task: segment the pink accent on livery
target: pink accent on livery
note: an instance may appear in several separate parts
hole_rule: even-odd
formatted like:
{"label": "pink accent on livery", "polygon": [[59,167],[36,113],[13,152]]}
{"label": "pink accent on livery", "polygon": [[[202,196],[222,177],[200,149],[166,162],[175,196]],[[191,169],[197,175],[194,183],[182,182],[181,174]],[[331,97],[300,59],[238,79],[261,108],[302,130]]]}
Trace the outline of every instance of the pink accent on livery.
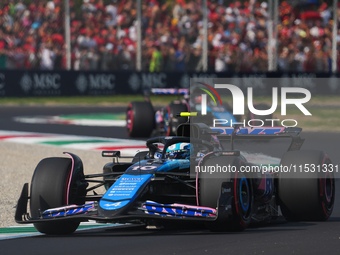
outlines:
{"label": "pink accent on livery", "polygon": [[[152,214],[160,215],[161,214],[165,214],[169,216],[183,216],[185,217],[196,216],[203,217],[201,216],[210,217],[216,217],[217,213],[217,210],[209,207],[195,206],[183,204],[161,204],[151,201],[146,201],[146,202],[143,206],[144,209],[146,209],[145,213]],[[190,211],[193,213],[188,213],[188,211]]]}
{"label": "pink accent on livery", "polygon": [[66,206],[49,209],[44,211],[42,215],[44,216],[42,217],[56,217],[68,215],[72,215],[84,213],[87,213],[89,210],[94,209],[94,204],[95,203],[91,202],[83,205],[68,205]]}
{"label": "pink accent on livery", "polygon": [[[277,129],[279,129],[276,127],[264,127],[262,132],[260,132],[259,134],[265,134],[267,133],[263,133],[264,130]],[[275,134],[282,133],[285,129],[285,127],[281,127],[283,128],[278,128],[281,129],[279,131],[275,132]],[[253,128],[248,127],[248,130],[251,129],[255,129]],[[251,133],[251,132],[247,131],[249,132],[250,135]]]}
{"label": "pink accent on livery", "polygon": [[194,206],[182,204],[178,204],[176,203],[171,205],[176,206],[185,207],[191,209],[206,210],[213,210],[213,213],[216,213],[216,209],[208,207],[200,206]]}
{"label": "pink accent on livery", "polygon": [[[242,127],[238,129],[237,134],[243,135],[241,134],[248,134],[250,135],[253,134],[258,135],[277,134],[281,133],[285,131],[285,127],[267,127],[263,126],[265,127]],[[235,130],[233,127],[229,127],[220,126],[216,127],[209,127],[213,130],[218,130],[222,133],[219,135],[229,135]],[[271,130],[276,132],[271,133],[270,131],[269,133],[267,132]],[[244,132],[244,130],[247,130],[247,132],[245,133]]]}
{"label": "pink accent on livery", "polygon": [[131,131],[133,123],[133,114],[132,110],[128,110],[127,113],[127,128],[130,132]]}
{"label": "pink accent on livery", "polygon": [[69,181],[67,186],[66,197],[66,203],[68,206],[69,202],[69,194],[71,182],[74,168],[74,160],[72,156],[68,153],[64,153],[67,155],[71,158],[72,162],[72,166],[69,178]]}
{"label": "pink accent on livery", "polygon": [[[326,200],[329,204],[331,201],[331,197],[333,197],[333,192],[334,188],[333,186],[333,182],[331,182],[331,186],[330,195],[328,196],[326,189],[325,191],[327,177],[331,177],[331,173],[328,171],[327,171],[324,178],[320,178],[319,181],[321,187],[323,187],[320,190],[320,197],[324,196],[323,195],[326,197]],[[325,207],[326,206],[324,202],[322,204],[323,210],[326,216],[328,213]],[[323,159],[322,163],[322,167],[323,166],[328,158],[329,161],[329,157],[326,155]],[[323,194],[324,193],[326,194]]]}
{"label": "pink accent on livery", "polygon": [[[199,193],[198,195],[199,190],[198,185],[198,172],[196,172],[196,202],[198,207],[199,205]],[[203,159],[207,156],[215,152],[211,152],[209,153],[208,153],[202,157],[198,163],[198,166],[200,166]]]}

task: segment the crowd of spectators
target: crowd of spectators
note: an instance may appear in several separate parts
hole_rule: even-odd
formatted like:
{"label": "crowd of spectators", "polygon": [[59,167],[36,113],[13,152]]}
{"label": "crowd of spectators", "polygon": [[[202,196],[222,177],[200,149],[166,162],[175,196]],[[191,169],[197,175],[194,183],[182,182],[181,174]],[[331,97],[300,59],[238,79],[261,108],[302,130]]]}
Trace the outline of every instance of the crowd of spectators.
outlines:
{"label": "crowd of spectators", "polygon": [[[71,65],[73,70],[136,70],[137,30],[137,8],[135,0],[75,0],[70,2],[71,38]],[[16,69],[38,69],[49,70],[66,68],[66,48],[64,32],[65,13],[63,0],[35,0],[31,1],[19,0],[0,0],[0,68]],[[203,71],[202,51],[203,43],[203,17],[201,0],[142,0],[142,70],[154,72],[163,71]],[[208,5],[208,71],[223,72],[262,72],[268,70],[268,50],[271,50],[268,39],[268,27],[269,15],[267,2],[251,0],[245,1],[237,1],[209,0]],[[310,3],[297,6],[292,5],[293,1],[280,1],[279,8],[278,41],[274,42],[277,46],[277,69],[283,71],[329,72],[331,68],[332,24],[332,9],[324,1],[320,4]]]}

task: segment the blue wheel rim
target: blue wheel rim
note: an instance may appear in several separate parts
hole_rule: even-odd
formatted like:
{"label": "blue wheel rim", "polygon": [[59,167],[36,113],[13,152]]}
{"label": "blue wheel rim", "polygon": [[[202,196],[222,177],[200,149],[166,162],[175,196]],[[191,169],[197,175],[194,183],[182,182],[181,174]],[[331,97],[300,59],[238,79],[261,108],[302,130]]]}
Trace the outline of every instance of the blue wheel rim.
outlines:
{"label": "blue wheel rim", "polygon": [[[246,178],[242,177],[240,181],[239,190],[240,202],[243,210],[246,212],[249,208],[250,201],[249,200],[249,189],[248,180],[247,182]],[[243,185],[245,185],[246,189],[246,193],[247,194],[243,195]]]}

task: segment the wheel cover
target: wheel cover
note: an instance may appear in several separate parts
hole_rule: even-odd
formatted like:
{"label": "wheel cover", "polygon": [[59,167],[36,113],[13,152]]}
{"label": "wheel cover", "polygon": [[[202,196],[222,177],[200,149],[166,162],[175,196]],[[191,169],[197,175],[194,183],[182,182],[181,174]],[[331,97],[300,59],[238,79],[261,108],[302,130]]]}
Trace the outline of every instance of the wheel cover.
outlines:
{"label": "wheel cover", "polygon": [[250,203],[250,197],[249,186],[247,181],[246,178],[242,177],[240,181],[239,193],[240,195],[240,202],[242,210],[246,213],[248,211]]}

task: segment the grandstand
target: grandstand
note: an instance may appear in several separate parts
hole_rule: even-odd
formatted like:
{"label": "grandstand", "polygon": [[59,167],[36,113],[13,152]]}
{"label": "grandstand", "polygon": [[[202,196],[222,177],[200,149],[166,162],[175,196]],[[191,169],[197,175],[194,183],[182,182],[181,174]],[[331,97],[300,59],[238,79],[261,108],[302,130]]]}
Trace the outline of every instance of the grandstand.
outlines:
{"label": "grandstand", "polygon": [[[277,29],[271,42],[268,28],[271,18],[268,2],[262,1],[238,1],[214,0],[208,1],[207,30],[208,49],[207,58],[208,69],[204,71],[204,29],[203,0],[141,0],[141,71],[212,72],[265,72],[269,70],[269,53],[274,44],[277,55],[274,69],[283,72],[290,71],[328,73],[332,71],[333,19],[335,13],[332,7],[333,1],[279,1],[277,12]],[[66,45],[65,30],[65,0],[0,0],[0,69],[57,70],[96,70],[105,71],[136,70],[138,44],[137,21],[138,6],[136,0],[69,0],[70,8],[70,45]],[[66,52],[70,49],[71,65],[67,66]],[[340,40],[340,34],[335,39],[338,47]],[[340,19],[336,19],[337,25]]]}

